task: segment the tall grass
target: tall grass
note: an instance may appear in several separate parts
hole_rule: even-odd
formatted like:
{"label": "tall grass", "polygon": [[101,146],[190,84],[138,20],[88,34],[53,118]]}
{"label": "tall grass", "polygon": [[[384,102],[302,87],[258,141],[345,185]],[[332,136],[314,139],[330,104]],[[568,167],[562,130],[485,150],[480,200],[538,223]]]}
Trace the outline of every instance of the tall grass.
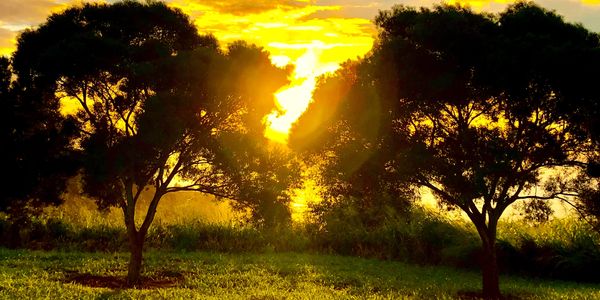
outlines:
{"label": "tall grass", "polygon": [[[230,221],[206,221],[212,219],[189,213],[179,218],[167,219],[165,214],[154,222],[147,237],[146,248],[173,251],[213,251],[234,253],[247,252],[281,252],[285,251],[330,253],[400,261],[428,265],[441,265],[478,270],[481,258],[480,241],[470,222],[459,219],[451,219],[442,215],[419,209],[401,213],[387,211],[382,218],[372,219],[365,217],[364,212],[350,207],[334,208],[325,215],[302,224],[266,229],[260,229]],[[596,274],[600,266],[600,236],[590,226],[575,218],[564,218],[537,225],[515,220],[500,222],[498,241],[498,252],[500,268],[504,273],[572,280],[600,282],[600,278]],[[73,204],[72,208],[54,209],[41,216],[34,218],[25,226],[13,224],[6,218],[0,217],[0,246],[20,248],[113,252],[128,251],[126,233],[118,211],[98,213],[93,206],[86,207]]]}
{"label": "tall grass", "polygon": [[507,254],[509,259],[506,264],[512,271],[528,275],[561,279],[572,279],[580,281],[600,281],[596,271],[600,268],[600,234],[589,224],[573,217],[555,219],[543,224],[533,225],[517,221],[502,224],[499,230],[499,235],[510,248]]}
{"label": "tall grass", "polygon": [[[351,201],[335,206],[331,206],[319,219],[320,224],[313,224],[311,247],[325,252],[397,260],[422,264],[444,265],[462,268],[479,269],[483,258],[479,238],[472,224],[462,218],[449,218],[444,215],[416,208],[408,213],[389,214],[384,218],[368,217],[369,211],[356,209]],[[503,273],[571,280],[600,282],[597,272],[600,267],[600,235],[588,224],[577,218],[567,217],[552,220],[542,224],[533,224],[517,218],[507,218],[500,223],[497,246],[499,267]]]}

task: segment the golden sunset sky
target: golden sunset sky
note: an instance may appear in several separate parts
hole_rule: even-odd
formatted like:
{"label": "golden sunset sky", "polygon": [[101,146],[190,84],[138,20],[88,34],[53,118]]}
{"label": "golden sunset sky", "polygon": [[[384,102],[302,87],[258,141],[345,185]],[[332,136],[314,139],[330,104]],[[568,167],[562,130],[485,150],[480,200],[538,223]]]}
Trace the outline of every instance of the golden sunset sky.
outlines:
{"label": "golden sunset sky", "polygon": [[[272,61],[277,65],[294,64],[296,68],[291,80],[291,85],[283,88],[275,95],[281,110],[265,118],[268,128],[266,134],[272,139],[284,143],[291,123],[304,111],[310,100],[316,77],[326,72],[335,70],[341,62],[364,55],[372,46],[377,31],[371,22],[379,10],[388,9],[395,4],[403,4],[415,6],[430,6],[440,1],[422,0],[383,0],[379,1],[361,0],[217,0],[210,1],[196,0],[167,0],[167,4],[181,9],[191,17],[201,33],[213,33],[223,45],[236,40],[245,40],[263,47],[270,52]],[[110,0],[102,1],[46,0],[0,0],[0,55],[9,56],[14,49],[17,35],[22,29],[34,27],[43,22],[50,13],[60,11],[68,6],[84,2],[115,2]],[[592,31],[600,32],[600,0],[539,0],[538,4],[558,12],[571,22],[579,22]],[[457,1],[472,6],[475,11],[501,12],[511,0]]]}

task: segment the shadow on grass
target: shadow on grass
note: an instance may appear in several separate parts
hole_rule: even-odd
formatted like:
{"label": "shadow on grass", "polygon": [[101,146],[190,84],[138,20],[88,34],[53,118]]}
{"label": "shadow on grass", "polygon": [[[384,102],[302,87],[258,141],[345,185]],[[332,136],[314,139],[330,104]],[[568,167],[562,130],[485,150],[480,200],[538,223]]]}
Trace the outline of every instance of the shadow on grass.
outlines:
{"label": "shadow on grass", "polygon": [[109,275],[97,275],[86,273],[80,273],[76,271],[65,271],[65,278],[62,282],[78,284],[89,287],[99,288],[122,289],[134,288],[137,289],[151,289],[168,288],[178,286],[184,279],[184,274],[178,272],[168,271],[159,272],[151,276],[143,276],[140,284],[132,285],[128,285],[126,278],[123,276]]}

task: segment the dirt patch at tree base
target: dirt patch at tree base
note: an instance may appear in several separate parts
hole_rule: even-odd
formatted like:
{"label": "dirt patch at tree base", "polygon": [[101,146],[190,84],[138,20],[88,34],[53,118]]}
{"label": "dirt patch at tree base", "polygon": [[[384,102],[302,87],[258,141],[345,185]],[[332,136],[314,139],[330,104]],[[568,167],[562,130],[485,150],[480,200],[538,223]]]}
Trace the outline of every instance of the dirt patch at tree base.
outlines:
{"label": "dirt patch at tree base", "polygon": [[[467,300],[486,300],[490,298],[486,298],[483,294],[482,291],[464,290],[462,291],[458,291],[457,295],[458,299]],[[532,294],[523,293],[521,294],[503,293],[501,297],[499,298],[502,300],[518,300],[528,298],[532,296]]]}
{"label": "dirt patch at tree base", "polygon": [[89,287],[117,289],[126,289],[130,288],[141,289],[154,289],[174,287],[180,284],[184,278],[183,274],[170,271],[157,273],[153,276],[143,276],[140,283],[133,285],[128,284],[125,276],[107,275],[95,275],[86,273],[68,272],[64,280],[65,283],[74,283]]}

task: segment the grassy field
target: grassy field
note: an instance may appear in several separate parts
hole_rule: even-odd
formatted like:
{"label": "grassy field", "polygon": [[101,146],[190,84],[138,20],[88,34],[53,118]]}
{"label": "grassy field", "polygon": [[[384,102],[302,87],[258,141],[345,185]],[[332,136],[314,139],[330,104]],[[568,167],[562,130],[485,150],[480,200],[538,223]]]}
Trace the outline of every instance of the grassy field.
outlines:
{"label": "grassy field", "polygon": [[[179,253],[167,252],[147,252],[145,275],[149,278],[147,286],[137,289],[121,288],[119,281],[126,273],[127,254],[123,253],[48,252],[0,249],[0,299],[129,299],[133,298],[166,299],[327,299],[454,299],[470,295],[480,287],[480,277],[478,273],[457,270],[444,267],[426,267],[387,261],[338,256],[290,253],[242,254],[233,254],[198,252]],[[565,282],[503,277],[501,287],[505,294],[517,299],[600,299],[600,285],[590,285]]]}

